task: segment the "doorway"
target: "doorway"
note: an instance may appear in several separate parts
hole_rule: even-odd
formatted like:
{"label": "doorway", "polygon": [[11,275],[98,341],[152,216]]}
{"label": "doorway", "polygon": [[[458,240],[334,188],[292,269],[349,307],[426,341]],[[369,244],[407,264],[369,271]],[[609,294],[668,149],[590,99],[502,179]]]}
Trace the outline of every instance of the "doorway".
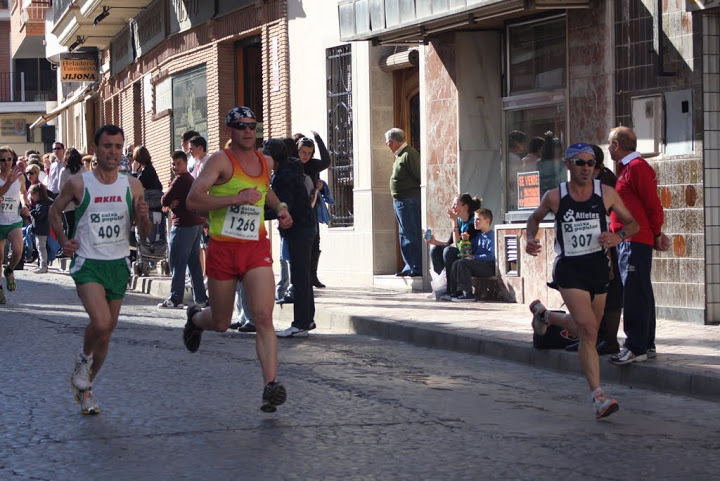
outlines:
{"label": "doorway", "polygon": [[[406,135],[406,143],[411,146],[421,153],[420,128],[420,106],[419,69],[416,65],[409,67],[394,71],[394,97],[394,125],[404,131]],[[401,271],[405,265],[401,254],[398,235],[396,235],[396,256],[397,272]]]}

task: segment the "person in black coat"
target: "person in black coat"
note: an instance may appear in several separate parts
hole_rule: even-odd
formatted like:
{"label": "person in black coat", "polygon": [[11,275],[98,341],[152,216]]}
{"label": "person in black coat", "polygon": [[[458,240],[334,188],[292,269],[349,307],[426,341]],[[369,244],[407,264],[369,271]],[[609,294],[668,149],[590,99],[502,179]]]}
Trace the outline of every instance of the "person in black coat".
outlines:
{"label": "person in black coat", "polygon": [[152,158],[147,148],[143,146],[139,146],[134,149],[132,156],[133,161],[132,166],[132,175],[140,180],[146,192],[145,196],[150,206],[150,211],[160,212],[162,208],[160,201],[162,194],[163,186],[152,163]]}
{"label": "person in black coat", "polygon": [[33,231],[36,241],[36,248],[38,252],[39,267],[32,272],[36,273],[48,273],[48,267],[47,238],[50,234],[50,228],[49,211],[53,201],[50,199],[46,187],[41,183],[31,185],[29,193],[33,204],[30,214],[32,219]]}
{"label": "person in black coat", "polygon": [[[298,157],[302,163],[304,172],[312,181],[313,191],[311,195],[314,199],[318,189],[322,190],[322,184],[319,183],[320,172],[326,170],[330,165],[331,161],[329,153],[322,139],[317,132],[311,131],[315,141],[300,134],[295,134],[298,154]],[[323,288],[326,286],[318,279],[317,270],[321,251],[320,244],[319,225],[313,242],[311,259],[312,281],[312,286],[319,288]],[[313,158],[316,152],[315,145],[320,155],[320,159]],[[317,204],[313,204],[317,219]]]}
{"label": "person in black coat", "polygon": [[317,221],[311,204],[309,191],[312,187],[312,181],[303,172],[302,166],[297,159],[288,158],[286,147],[282,139],[269,139],[265,144],[264,153],[271,156],[275,162],[274,174],[271,184],[273,190],[281,201],[287,204],[289,213],[293,219],[292,228],[281,230],[280,234],[288,244],[291,259],[290,268],[291,281],[294,288],[294,313],[292,326],[277,333],[278,337],[306,337],[309,331],[315,327],[314,318],[315,311],[310,264],[312,247],[317,230]]}

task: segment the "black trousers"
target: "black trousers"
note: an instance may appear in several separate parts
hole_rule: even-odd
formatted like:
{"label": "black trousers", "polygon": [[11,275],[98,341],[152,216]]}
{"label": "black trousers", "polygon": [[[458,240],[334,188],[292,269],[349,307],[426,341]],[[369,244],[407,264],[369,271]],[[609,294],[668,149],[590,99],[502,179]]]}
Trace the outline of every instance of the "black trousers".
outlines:
{"label": "black trousers", "polygon": [[311,260],[312,250],[314,239],[314,235],[310,236],[288,236],[284,239],[288,244],[290,256],[290,269],[291,281],[294,291],[294,319],[292,325],[299,329],[308,329],[311,324],[314,320],[315,309],[312,283]]}

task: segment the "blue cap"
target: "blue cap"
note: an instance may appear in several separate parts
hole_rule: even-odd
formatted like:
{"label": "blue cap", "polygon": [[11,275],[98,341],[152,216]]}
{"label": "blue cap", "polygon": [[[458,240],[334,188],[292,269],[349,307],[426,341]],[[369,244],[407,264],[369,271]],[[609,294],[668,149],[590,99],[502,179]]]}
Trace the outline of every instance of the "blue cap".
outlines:
{"label": "blue cap", "polygon": [[586,143],[576,143],[571,145],[566,149],[565,156],[565,160],[570,160],[575,156],[581,153],[588,153],[594,156],[594,151],[590,145]]}

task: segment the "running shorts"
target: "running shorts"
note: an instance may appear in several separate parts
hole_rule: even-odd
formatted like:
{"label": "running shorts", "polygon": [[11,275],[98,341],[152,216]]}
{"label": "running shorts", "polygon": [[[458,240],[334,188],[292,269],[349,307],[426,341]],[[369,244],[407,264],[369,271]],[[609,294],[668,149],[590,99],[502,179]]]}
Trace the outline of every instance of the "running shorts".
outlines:
{"label": "running shorts", "polygon": [[0,241],[5,240],[6,240],[11,232],[16,229],[22,229],[22,225],[23,225],[22,221],[16,223],[8,225],[0,225]]}
{"label": "running shorts", "polygon": [[206,270],[208,277],[219,280],[241,280],[248,271],[261,267],[271,267],[273,262],[271,254],[271,241],[267,238],[255,242],[245,243],[228,243],[215,240],[211,238],[207,251]]}
{"label": "running shorts", "polygon": [[77,257],[72,260],[70,268],[70,274],[77,286],[87,283],[98,283],[104,287],[106,294],[105,296],[107,300],[114,300],[123,299],[125,294],[130,276],[130,270],[128,258],[123,258],[115,260],[104,260],[88,259]]}
{"label": "running shorts", "polygon": [[553,272],[553,282],[547,285],[555,289],[562,288],[568,289],[572,288],[587,291],[593,295],[607,293],[609,281],[609,258],[603,253],[599,253],[584,256],[570,257],[558,256],[555,261]]}

